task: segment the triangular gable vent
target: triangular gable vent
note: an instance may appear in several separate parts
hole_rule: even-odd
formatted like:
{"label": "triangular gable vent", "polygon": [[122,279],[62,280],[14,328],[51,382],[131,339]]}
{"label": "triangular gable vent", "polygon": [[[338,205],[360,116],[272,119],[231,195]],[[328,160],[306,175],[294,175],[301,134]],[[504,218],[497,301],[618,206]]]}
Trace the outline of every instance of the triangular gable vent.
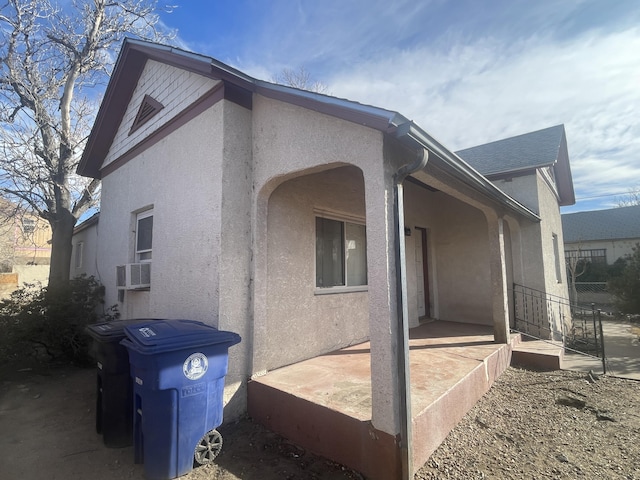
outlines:
{"label": "triangular gable vent", "polygon": [[149,95],[145,95],[141,103],[140,107],[132,125],[129,134],[130,135],[145,124],[147,122],[161,110],[165,107],[159,102],[150,96]]}

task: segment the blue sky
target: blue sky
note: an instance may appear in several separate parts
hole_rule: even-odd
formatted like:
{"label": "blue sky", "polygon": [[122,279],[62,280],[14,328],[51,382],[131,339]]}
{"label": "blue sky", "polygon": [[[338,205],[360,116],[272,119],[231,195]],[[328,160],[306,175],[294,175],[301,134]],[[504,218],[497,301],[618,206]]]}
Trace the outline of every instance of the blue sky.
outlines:
{"label": "blue sky", "polygon": [[494,0],[340,0],[180,0],[171,14],[161,14],[164,25],[178,30],[178,41],[183,48],[219,59],[255,77],[268,80],[286,68],[304,68],[326,85],[332,95],[397,111],[410,118],[451,149],[456,150],[563,123],[566,127],[577,205],[563,208],[563,212],[610,208],[631,189],[640,188],[640,0]]}

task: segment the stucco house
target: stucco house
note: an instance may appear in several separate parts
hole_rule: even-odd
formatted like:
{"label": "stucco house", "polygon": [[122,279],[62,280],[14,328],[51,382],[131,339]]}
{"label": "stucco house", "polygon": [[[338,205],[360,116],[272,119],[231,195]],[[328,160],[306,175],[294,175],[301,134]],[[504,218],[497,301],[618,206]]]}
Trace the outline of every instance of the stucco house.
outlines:
{"label": "stucco house", "polygon": [[72,259],[70,267],[70,277],[76,277],[82,275],[93,276],[100,279],[100,273],[97,267],[98,228],[99,224],[99,213],[96,213],[83,221],[75,227],[72,239]]}
{"label": "stucco house", "polygon": [[[407,404],[408,330],[433,319],[488,327],[494,343],[509,345],[513,318],[512,283],[567,297],[565,271],[556,267],[563,257],[559,205],[574,201],[563,127],[554,127],[549,152],[548,137],[531,139],[524,152],[545,150],[545,161],[495,178],[471,166],[473,149],[454,153],[398,112],[257,80],[212,58],[161,45],[127,39],[122,48],[78,170],[82,175],[103,179],[95,268],[106,288],[107,304],[119,303],[122,317],[192,318],[241,334],[242,343],[231,349],[225,391],[226,419],[246,412],[249,380],[283,367],[368,340],[370,360],[370,437],[389,440],[390,450],[406,452]],[[481,375],[487,389],[495,373]],[[414,452],[414,462],[426,460]]]}

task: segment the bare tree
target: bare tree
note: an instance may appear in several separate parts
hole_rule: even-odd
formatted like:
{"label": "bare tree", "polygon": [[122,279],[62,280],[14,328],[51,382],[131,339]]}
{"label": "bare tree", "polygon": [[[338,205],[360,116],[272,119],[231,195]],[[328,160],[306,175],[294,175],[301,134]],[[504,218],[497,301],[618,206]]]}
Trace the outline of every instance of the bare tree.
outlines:
{"label": "bare tree", "polygon": [[327,86],[323,83],[312,78],[310,73],[303,67],[297,68],[297,70],[286,68],[272,78],[273,82],[300,89],[320,93],[327,93]]}
{"label": "bare tree", "polygon": [[570,297],[571,303],[576,304],[578,303],[576,283],[578,277],[582,276],[587,270],[589,262],[585,259],[579,245],[577,250],[565,250],[565,259],[569,276],[569,281],[571,286]]}
{"label": "bare tree", "polygon": [[634,188],[630,188],[625,196],[616,199],[618,207],[635,206],[640,205],[640,187],[636,187]]}
{"label": "bare tree", "polygon": [[12,202],[32,211],[50,223],[52,231],[52,249],[49,285],[66,282],[69,276],[72,246],[71,241],[74,226],[81,215],[96,203],[99,192],[99,181],[80,178],[75,172],[114,58],[114,49],[127,34],[144,38],[158,39],[156,7],[156,0],[75,0],[66,3],[49,0],[6,0],[0,8],[0,193]]}

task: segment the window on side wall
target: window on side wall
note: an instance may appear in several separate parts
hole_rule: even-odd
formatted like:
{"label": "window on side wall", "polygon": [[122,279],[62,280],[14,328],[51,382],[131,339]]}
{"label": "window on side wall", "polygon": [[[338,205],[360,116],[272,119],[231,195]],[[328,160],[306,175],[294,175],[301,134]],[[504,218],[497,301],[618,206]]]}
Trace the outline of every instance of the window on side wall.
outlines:
{"label": "window on side wall", "polygon": [[556,234],[552,234],[553,248],[554,257],[555,265],[555,270],[557,284],[562,282],[562,274],[560,261],[559,246],[558,236]]}
{"label": "window on side wall", "polygon": [[150,262],[152,258],[153,219],[153,210],[146,210],[146,211],[138,213],[136,219],[136,248],[135,253],[137,262]]}
{"label": "window on side wall", "polygon": [[22,224],[23,232],[25,235],[33,233],[35,231],[36,223],[34,219],[32,218],[23,218],[22,220]]}
{"label": "window on side wall", "polygon": [[75,268],[78,269],[82,268],[83,264],[83,251],[84,243],[82,242],[78,242],[75,247]]}
{"label": "window on side wall", "polygon": [[332,218],[316,217],[316,283],[317,293],[328,293],[344,291],[352,291],[365,290],[367,283],[366,238],[366,228],[364,224],[351,222]]}

